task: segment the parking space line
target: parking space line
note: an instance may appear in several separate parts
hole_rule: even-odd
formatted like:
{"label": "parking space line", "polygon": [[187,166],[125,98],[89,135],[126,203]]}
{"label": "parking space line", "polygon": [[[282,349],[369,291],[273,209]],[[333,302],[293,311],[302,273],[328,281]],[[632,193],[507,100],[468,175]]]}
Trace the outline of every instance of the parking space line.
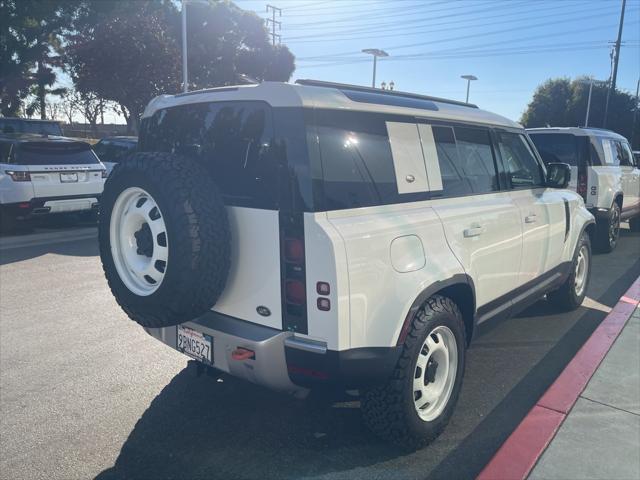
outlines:
{"label": "parking space line", "polygon": [[640,302],[640,276],[619,300],[614,308],[601,323],[551,386],[539,400],[479,474],[476,480],[522,480],[526,478],[554,436],[571,409]]}

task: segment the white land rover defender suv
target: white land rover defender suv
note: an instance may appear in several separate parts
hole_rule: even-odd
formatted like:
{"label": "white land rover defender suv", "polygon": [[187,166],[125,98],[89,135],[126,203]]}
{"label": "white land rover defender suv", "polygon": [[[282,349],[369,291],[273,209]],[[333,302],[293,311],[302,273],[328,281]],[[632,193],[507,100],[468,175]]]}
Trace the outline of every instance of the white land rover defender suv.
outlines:
{"label": "white land rover defender suv", "polygon": [[571,172],[566,164],[543,165],[522,126],[464,103],[410,94],[315,81],[298,81],[296,85],[266,82],[258,85],[218,88],[155,98],[148,106],[142,118],[138,152],[116,165],[105,186],[99,224],[100,253],[108,283],[120,306],[152,336],[207,366],[277,390],[294,393],[314,388],[359,389],[365,421],[375,433],[414,448],[436,438],[450,418],[460,390],[465,364],[465,350],[480,323],[510,316],[544,296],[561,309],[574,309],[582,303],[589,279],[591,259],[588,231],[595,221],[578,194],[565,189]]}
{"label": "white land rover defender suv", "polygon": [[41,215],[59,213],[97,213],[107,171],[87,143],[62,137],[53,137],[31,134],[0,134],[0,219],[4,229],[11,229],[17,219],[23,219]]}
{"label": "white land rover defender suv", "polygon": [[529,129],[528,133],[546,164],[560,162],[571,164],[572,172],[571,189],[577,191],[583,198],[587,207],[595,217],[597,222],[593,238],[594,247],[601,252],[611,252],[618,241],[620,220],[628,220],[631,230],[640,232],[640,169],[634,160],[633,154],[626,138],[612,131],[592,128],[563,127],[565,128],[543,128]]}

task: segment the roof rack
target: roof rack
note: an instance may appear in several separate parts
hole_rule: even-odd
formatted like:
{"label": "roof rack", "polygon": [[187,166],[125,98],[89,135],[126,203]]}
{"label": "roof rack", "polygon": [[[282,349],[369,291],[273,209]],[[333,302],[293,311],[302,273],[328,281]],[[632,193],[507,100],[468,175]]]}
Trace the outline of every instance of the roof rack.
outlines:
{"label": "roof rack", "polygon": [[294,83],[305,86],[313,86],[329,88],[334,88],[340,90],[345,90],[372,93],[403,98],[411,98],[449,104],[478,109],[477,105],[454,100],[447,99],[436,97],[423,95],[407,92],[392,90],[384,90],[375,88],[356,85],[309,79],[299,79]]}

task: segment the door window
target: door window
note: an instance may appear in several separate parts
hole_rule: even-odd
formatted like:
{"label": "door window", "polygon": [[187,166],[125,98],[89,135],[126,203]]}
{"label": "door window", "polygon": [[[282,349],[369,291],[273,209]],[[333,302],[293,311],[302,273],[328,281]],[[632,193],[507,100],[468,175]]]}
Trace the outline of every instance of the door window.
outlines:
{"label": "door window", "polygon": [[620,166],[633,166],[633,156],[629,147],[626,142],[616,142],[617,146],[618,157],[620,158]]}
{"label": "door window", "polygon": [[620,166],[620,159],[618,155],[618,150],[614,141],[609,139],[602,139],[601,142],[604,153],[604,164],[608,166]]}
{"label": "door window", "polygon": [[493,192],[499,190],[499,184],[489,132],[488,130],[476,128],[455,127],[455,136],[459,154],[460,168],[471,185],[472,192],[477,194]]}
{"label": "door window", "polygon": [[530,188],[544,186],[544,178],[542,168],[523,134],[505,132],[498,132],[498,145],[499,149],[507,176],[511,184],[512,188]]}

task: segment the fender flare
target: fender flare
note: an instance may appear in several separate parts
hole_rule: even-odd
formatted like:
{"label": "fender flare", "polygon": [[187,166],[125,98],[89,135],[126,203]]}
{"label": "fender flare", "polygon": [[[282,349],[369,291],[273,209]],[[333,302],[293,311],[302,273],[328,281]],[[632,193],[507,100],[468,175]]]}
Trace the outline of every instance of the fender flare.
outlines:
{"label": "fender flare", "polygon": [[[446,288],[458,285],[463,285],[470,288],[473,297],[472,314],[471,322],[474,323],[476,308],[476,292],[474,283],[471,277],[465,273],[458,273],[447,279],[436,281],[425,288],[414,300],[406,315],[401,328],[395,345],[399,346],[403,344],[409,331],[412,322],[417,312],[426,300]],[[470,342],[470,335],[468,335],[467,342]],[[474,325],[470,326],[473,330]],[[467,322],[465,320],[465,328]]]}

